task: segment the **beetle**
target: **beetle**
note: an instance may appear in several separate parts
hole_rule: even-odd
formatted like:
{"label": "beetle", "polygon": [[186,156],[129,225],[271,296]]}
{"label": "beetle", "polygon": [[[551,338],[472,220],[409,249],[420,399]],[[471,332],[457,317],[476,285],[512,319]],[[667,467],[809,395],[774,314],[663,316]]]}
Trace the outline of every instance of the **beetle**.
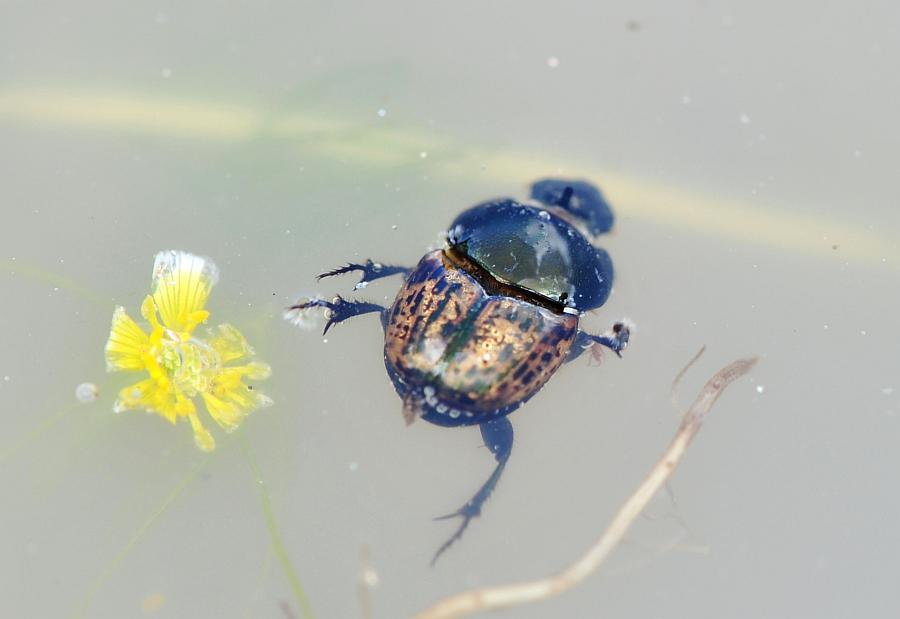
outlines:
{"label": "beetle", "polygon": [[407,424],[419,418],[441,427],[479,426],[484,442],[497,461],[491,476],[461,508],[439,519],[460,517],[456,531],[437,550],[431,564],[461,536],[494,490],[510,457],[514,432],[507,416],[533,397],[563,363],[575,359],[592,346],[606,346],[619,356],[629,343],[630,329],[624,321],[615,323],[608,333],[594,336],[577,328],[582,314],[603,305],[612,290],[613,266],[607,252],[592,242],[612,227],[613,213],[598,188],[586,181],[548,178],[533,183],[528,203],[505,197],[480,203],[462,212],[447,229],[445,247],[428,253],[412,268],[379,263],[370,259],[360,264],[352,263],[317,276],[319,280],[352,272],[361,272],[357,290],[378,279],[401,274],[406,278],[391,307],[340,297],[304,300],[288,308],[288,318],[313,308],[324,308],[327,319],[324,331],[352,317],[373,312],[380,315],[384,333],[384,362],[389,376],[403,403],[403,414]]}

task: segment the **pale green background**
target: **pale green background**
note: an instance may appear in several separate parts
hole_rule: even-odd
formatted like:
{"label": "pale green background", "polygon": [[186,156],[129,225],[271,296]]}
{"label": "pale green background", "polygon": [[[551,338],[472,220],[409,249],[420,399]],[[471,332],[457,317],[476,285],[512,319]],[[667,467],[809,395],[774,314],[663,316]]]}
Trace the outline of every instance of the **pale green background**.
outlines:
{"label": "pale green background", "polygon": [[[722,398],[664,497],[658,497],[601,574],[559,599],[502,614],[509,617],[890,617],[900,615],[900,505],[895,484],[900,464],[900,311],[897,192],[899,15],[893,3],[650,1],[624,4],[575,2],[222,3],[4,2],[0,5],[0,259],[0,408],[3,412],[0,616],[134,618],[153,593],[165,598],[155,617],[268,617],[303,616],[273,543],[247,449],[255,453],[281,539],[317,618],[365,617],[357,591],[365,547],[380,583],[369,592],[373,617],[405,617],[462,588],[539,576],[560,569],[590,543],[659,454],[678,422],[668,394],[672,378],[702,344],[709,350],[684,381],[681,400],[686,403],[710,373],[738,356],[761,354],[761,365]],[[639,325],[625,359],[566,367],[513,420],[517,435],[512,460],[484,514],[433,569],[427,563],[453,525],[430,520],[459,506],[489,473],[492,463],[475,429],[447,430],[421,423],[406,429],[381,359],[381,334],[374,317],[360,318],[322,338],[283,323],[281,309],[302,294],[350,293],[354,279],[314,282],[315,273],[363,257],[413,264],[461,208],[497,194],[524,197],[531,179],[560,169],[586,171],[608,191],[619,221],[604,243],[618,268],[614,295],[584,326],[597,332],[625,314]],[[238,325],[275,372],[263,390],[277,401],[205,456],[194,447],[189,428],[139,413],[111,414],[115,393],[130,377],[104,374],[102,350],[116,303],[136,314],[149,285],[153,254],[168,247],[213,256],[223,275],[210,300],[212,319]],[[83,380],[101,385],[99,402],[77,406],[73,390]],[[371,285],[361,297],[390,300],[399,283]]]}

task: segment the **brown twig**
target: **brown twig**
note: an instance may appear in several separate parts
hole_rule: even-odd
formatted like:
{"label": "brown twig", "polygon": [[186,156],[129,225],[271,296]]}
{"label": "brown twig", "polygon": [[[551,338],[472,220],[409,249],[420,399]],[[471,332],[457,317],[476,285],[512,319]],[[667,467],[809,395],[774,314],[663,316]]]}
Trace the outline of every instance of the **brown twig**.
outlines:
{"label": "brown twig", "polygon": [[557,575],[533,581],[469,590],[444,599],[418,615],[415,619],[445,619],[547,599],[572,588],[598,569],[651,499],[672,474],[714,403],[729,384],[747,373],[755,364],[757,359],[749,358],[736,361],[723,368],[710,378],[684,417],[674,438],[662,456],[633,494],[624,503],[604,533],[581,558]]}

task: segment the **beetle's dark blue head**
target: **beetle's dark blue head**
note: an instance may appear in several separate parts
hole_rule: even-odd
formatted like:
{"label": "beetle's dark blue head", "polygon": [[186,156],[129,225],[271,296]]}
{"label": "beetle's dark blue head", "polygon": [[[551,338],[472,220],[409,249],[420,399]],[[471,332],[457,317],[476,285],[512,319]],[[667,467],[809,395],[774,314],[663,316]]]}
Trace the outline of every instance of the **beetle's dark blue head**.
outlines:
{"label": "beetle's dark blue head", "polygon": [[552,301],[581,312],[601,306],[609,295],[613,278],[613,268],[609,256],[603,249],[596,247],[571,223],[551,210],[523,204],[510,199],[502,199],[477,205],[461,213],[448,229],[448,241],[451,246],[464,253],[500,281],[522,288]]}
{"label": "beetle's dark blue head", "polygon": [[589,182],[576,180],[554,179],[544,179],[534,183],[531,188],[531,198],[543,204],[561,208],[586,228],[590,234],[596,236],[609,231],[612,227],[614,218],[611,209],[598,188]]}

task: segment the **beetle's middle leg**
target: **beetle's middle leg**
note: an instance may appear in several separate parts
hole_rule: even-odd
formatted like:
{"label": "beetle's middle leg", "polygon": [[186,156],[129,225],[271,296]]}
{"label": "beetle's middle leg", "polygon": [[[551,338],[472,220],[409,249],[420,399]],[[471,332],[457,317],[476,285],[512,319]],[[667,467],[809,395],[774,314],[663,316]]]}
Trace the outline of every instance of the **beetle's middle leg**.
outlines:
{"label": "beetle's middle leg", "polygon": [[612,350],[617,356],[621,358],[623,350],[627,347],[630,337],[630,329],[626,322],[617,322],[612,327],[610,331],[602,335],[595,335],[589,334],[583,331],[579,331],[569,351],[566,361],[567,363],[576,359],[585,351],[598,344],[606,347]]}
{"label": "beetle's middle leg", "polygon": [[434,565],[440,555],[462,536],[472,518],[479,516],[483,505],[487,500],[496,486],[502,474],[510,455],[513,442],[513,429],[511,424],[505,416],[488,422],[482,423],[480,427],[484,442],[494,455],[497,464],[491,475],[471,499],[464,504],[459,510],[447,515],[435,519],[439,520],[459,517],[463,520],[452,536],[438,549],[430,563]]}
{"label": "beetle's middle leg", "polygon": [[323,335],[327,333],[332,326],[355,316],[371,313],[379,313],[383,324],[386,316],[386,308],[379,304],[363,301],[346,300],[339,296],[335,296],[330,302],[323,299],[311,299],[307,301],[298,303],[288,308],[286,316],[292,318],[289,314],[293,312],[302,312],[309,309],[321,307],[326,309],[327,322],[323,331]]}
{"label": "beetle's middle leg", "polygon": [[353,289],[358,290],[365,287],[370,282],[397,274],[408,274],[411,268],[385,264],[376,262],[368,258],[363,264],[351,263],[346,265],[321,274],[317,276],[318,280],[355,271],[361,272],[362,276]]}

